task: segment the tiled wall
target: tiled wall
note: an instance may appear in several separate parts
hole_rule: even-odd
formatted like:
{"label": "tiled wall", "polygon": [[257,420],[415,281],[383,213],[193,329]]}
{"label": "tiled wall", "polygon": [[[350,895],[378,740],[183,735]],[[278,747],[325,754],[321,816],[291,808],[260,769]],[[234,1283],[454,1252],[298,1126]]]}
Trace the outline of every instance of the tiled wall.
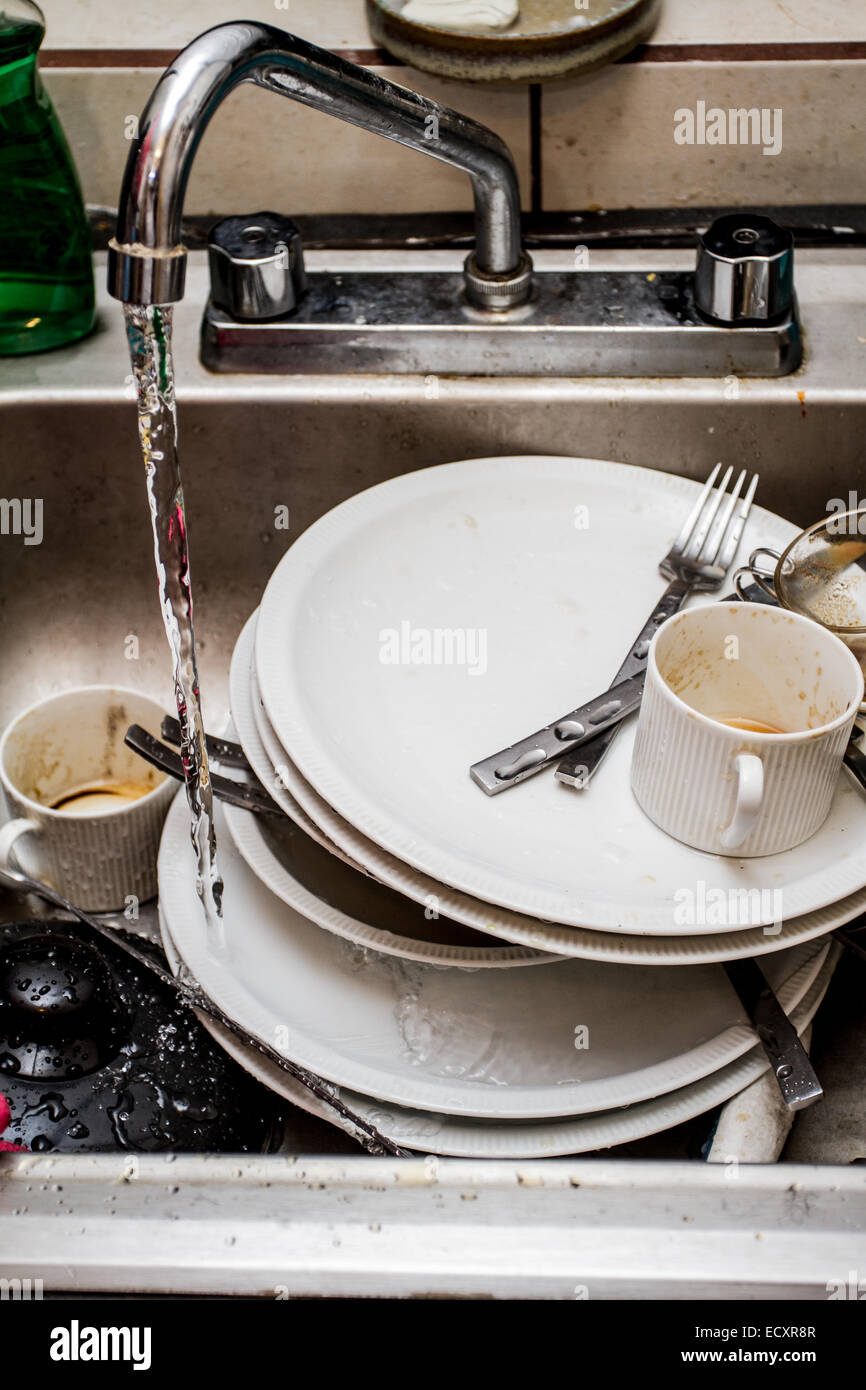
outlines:
{"label": "tiled wall", "polygon": [[[240,16],[272,22],[334,49],[487,123],[505,138],[515,154],[526,201],[549,211],[566,209],[866,201],[866,3],[862,0],[727,0],[667,0],[651,43],[631,58],[577,80],[546,83],[532,102],[528,87],[495,88],[444,81],[403,67],[372,47],[361,0],[124,0],[42,0],[48,28],[42,57],[45,77],[74,149],[89,203],[114,206],[128,147],[127,133],[170,54],[206,27]],[[186,205],[188,212],[216,213],[272,204],[293,213],[457,210],[471,207],[470,183],[456,171],[262,91],[247,87],[234,94],[215,117],[196,159]],[[776,141],[781,118],[781,150],[765,155],[762,144],[676,143],[675,112],[708,108],[766,108]]]}

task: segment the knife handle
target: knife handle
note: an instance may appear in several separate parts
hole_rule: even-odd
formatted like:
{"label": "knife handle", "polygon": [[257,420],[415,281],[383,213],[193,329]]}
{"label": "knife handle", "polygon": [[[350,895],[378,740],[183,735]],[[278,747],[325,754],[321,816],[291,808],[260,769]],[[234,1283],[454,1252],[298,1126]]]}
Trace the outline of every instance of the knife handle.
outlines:
{"label": "knife handle", "polygon": [[530,736],[473,765],[469,774],[487,795],[494,795],[525,780],[559,757],[562,753],[623,719],[639,705],[643,689],[644,671],[604,692]]}
{"label": "knife handle", "polygon": [[[683,580],[675,579],[667,587],[634,642],[614,679],[614,684],[645,670],[650,642],[661,623],[680,610],[692,591],[692,586]],[[558,781],[579,789],[586,786],[603,760],[619,729],[618,724],[584,743],[560,760],[555,774]]]}
{"label": "knife handle", "polygon": [[807,1108],[823,1098],[823,1089],[794,1026],[784,1011],[756,961],[752,959],[725,962],[725,970],[760,1039],[786,1106],[793,1111]]}

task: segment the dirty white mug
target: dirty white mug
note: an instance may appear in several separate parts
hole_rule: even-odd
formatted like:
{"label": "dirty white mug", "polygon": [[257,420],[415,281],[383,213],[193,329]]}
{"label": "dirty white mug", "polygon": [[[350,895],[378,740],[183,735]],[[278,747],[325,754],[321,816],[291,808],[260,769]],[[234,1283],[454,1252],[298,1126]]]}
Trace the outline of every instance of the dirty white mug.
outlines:
{"label": "dirty white mug", "polygon": [[741,857],[764,856],[792,848],[816,833],[828,815],[846,747],[864,692],[863,672],[849,649],[833,634],[800,614],[759,604],[728,602],[684,610],[661,625],[651,644],[632,762],[632,789],[643,810],[662,830],[698,850]]}
{"label": "dirty white mug", "polygon": [[157,893],[156,860],[163,823],[177,786],[173,780],[143,762],[123,741],[127,727],[135,722],[158,734],[163,713],[161,704],[137,691],[107,686],[92,686],[65,691],[36,703],[17,716],[0,739],[0,779],[10,820],[0,828],[0,864],[19,868],[26,874],[50,884],[74,904],[90,911],[119,911],[130,905],[131,898],[143,902]]}

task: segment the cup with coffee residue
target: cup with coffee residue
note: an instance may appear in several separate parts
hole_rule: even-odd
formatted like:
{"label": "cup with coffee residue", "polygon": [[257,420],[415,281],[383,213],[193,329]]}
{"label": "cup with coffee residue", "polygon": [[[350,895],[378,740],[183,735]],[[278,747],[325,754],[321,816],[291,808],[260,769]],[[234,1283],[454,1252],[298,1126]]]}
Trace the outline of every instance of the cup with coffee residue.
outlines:
{"label": "cup with coffee residue", "polygon": [[121,911],[133,898],[143,903],[157,893],[156,860],[162,827],[177,786],[172,779],[145,764],[124,743],[125,731],[134,722],[158,732],[163,713],[160,703],[137,691],[112,686],[92,686],[69,690],[40,701],[17,716],[0,739],[0,780],[10,820],[0,829],[0,864],[16,864],[26,875],[48,882],[72,902],[88,911]]}
{"label": "cup with coffee residue", "polygon": [[664,831],[694,848],[718,854],[756,857],[791,849],[816,833],[828,815],[854,721],[864,694],[864,675],[853,653],[836,636],[802,615],[761,604],[731,602],[686,609],[662,624],[651,643],[632,763],[632,789],[644,812]]}

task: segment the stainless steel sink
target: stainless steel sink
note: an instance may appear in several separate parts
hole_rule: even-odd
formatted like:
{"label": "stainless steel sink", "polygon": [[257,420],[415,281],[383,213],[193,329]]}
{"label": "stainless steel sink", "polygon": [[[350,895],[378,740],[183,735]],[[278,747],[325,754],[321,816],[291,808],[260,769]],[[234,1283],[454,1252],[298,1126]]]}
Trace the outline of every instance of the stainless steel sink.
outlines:
{"label": "stainless steel sink", "polygon": [[[854,1268],[853,1233],[862,1223],[866,1174],[862,1169],[780,1167],[756,1170],[738,1187],[708,1165],[565,1160],[539,1164],[395,1163],[368,1159],[184,1159],[167,1171],[159,1159],[134,1160],[129,1182],[118,1189],[125,1160],[32,1157],[0,1171],[1,1272],[46,1277],[52,1287],[265,1292],[287,1281],[293,1293],[482,1292],[488,1283],[509,1292],[573,1298],[585,1267],[608,1296],[631,1288],[644,1296],[703,1297],[747,1285],[781,1297],[823,1297],[823,1282]],[[227,713],[227,665],[233,644],[284,548],[327,509],[365,487],[411,469],[473,456],[546,453],[599,457],[702,477],[718,459],[761,471],[760,502],[805,525],[823,516],[830,501],[866,485],[861,454],[866,422],[866,257],[863,252],[800,253],[798,287],[805,334],[805,362],[795,375],[773,380],[567,380],[435,377],[211,377],[198,362],[197,334],[207,290],[203,256],[193,257],[187,299],[175,309],[181,454],[190,530],[205,721],[219,729]],[[0,360],[0,498],[42,498],[44,537],[38,546],[15,534],[0,535],[0,722],[41,695],[76,683],[113,682],[141,687],[171,705],[168,655],[157,604],[150,530],[120,307],[104,296],[96,336],[73,348],[40,357]],[[594,257],[598,267],[680,268],[692,254],[614,252]],[[323,1193],[308,1210],[312,1235],[302,1261],[285,1256],[287,1233],[312,1188]],[[330,1248],[324,1234],[338,1205],[360,1241],[353,1259]],[[311,253],[308,265],[387,267],[385,253]],[[633,1263],[646,1227],[675,1239],[664,1256]],[[587,1254],[586,1266],[566,1239],[550,1267],[532,1246],[539,1237],[553,1250],[564,1222]],[[397,1228],[409,1221],[415,1232],[416,1256],[402,1266]],[[298,1128],[296,1148],[309,1154],[326,1146],[319,1129]],[[112,1238],[103,1219],[111,1192],[124,1195]],[[721,1239],[738,1195],[741,1242]],[[436,252],[415,263],[457,268],[460,257]],[[63,1203],[37,1193],[63,1173]],[[379,1265],[369,1231],[385,1221]],[[706,1273],[694,1283],[679,1277],[685,1261]],[[73,1222],[93,1238],[60,1241]],[[289,507],[290,530],[275,527],[277,508]],[[566,263],[553,252],[535,257],[540,266]],[[261,1260],[249,1253],[269,1222]],[[204,1216],[202,1193],[210,1187],[217,1203]],[[158,1237],[175,1218],[168,1252]],[[21,904],[6,901],[2,915],[21,915]],[[494,1274],[507,1249],[508,1277]],[[460,1193],[477,1194],[474,1215]],[[759,1250],[752,1227],[768,1232]],[[31,1220],[9,1216],[26,1205]]]}
{"label": "stainless steel sink", "polygon": [[[364,487],[412,469],[471,456],[550,453],[599,457],[703,477],[717,459],[761,470],[760,502],[806,525],[824,514],[829,498],[846,497],[862,478],[862,441],[866,407],[866,259],[861,252],[836,252],[831,266],[818,251],[800,254],[798,273],[807,359],[797,374],[775,380],[572,380],[354,376],[293,378],[212,376],[199,365],[196,336],[207,289],[203,257],[194,257],[187,299],[175,309],[181,456],[189,513],[203,691],[208,722],[217,725],[225,715],[227,662],[233,643],[285,546],[325,511]],[[0,361],[0,496],[44,499],[44,540],[37,548],[14,536],[0,537],[0,626],[4,655],[0,677],[0,720],[27,700],[76,681],[127,681],[169,697],[169,671],[155,592],[150,534],[120,307],[104,296],[97,335],[83,344],[47,356]],[[688,265],[690,253],[613,253],[598,254],[598,265]],[[390,264],[396,258],[345,252],[339,264]],[[275,529],[275,507],[290,507],[290,530]],[[424,264],[460,264],[450,253],[428,253]],[[140,639],[137,665],[125,657],[130,633]],[[335,258],[313,252],[308,263],[335,265]],[[538,264],[556,263],[563,253],[537,253]]]}

